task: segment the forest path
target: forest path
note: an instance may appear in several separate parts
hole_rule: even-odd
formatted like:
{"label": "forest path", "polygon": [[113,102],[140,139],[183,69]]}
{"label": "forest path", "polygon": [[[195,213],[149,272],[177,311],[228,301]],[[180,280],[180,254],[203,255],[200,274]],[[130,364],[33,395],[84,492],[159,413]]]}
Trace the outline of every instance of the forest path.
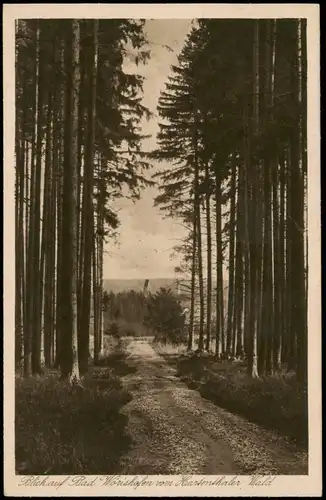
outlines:
{"label": "forest path", "polygon": [[221,408],[202,398],[198,392],[190,389],[176,377],[176,372],[153,348],[147,340],[130,339],[126,346],[128,357],[126,362],[138,370],[122,378],[124,385],[133,395],[132,401],[125,406],[123,412],[129,416],[128,430],[134,441],[132,448],[121,460],[121,474],[144,474],[148,475],[167,474],[201,474],[205,475],[242,474],[307,474],[307,455],[281,437]]}

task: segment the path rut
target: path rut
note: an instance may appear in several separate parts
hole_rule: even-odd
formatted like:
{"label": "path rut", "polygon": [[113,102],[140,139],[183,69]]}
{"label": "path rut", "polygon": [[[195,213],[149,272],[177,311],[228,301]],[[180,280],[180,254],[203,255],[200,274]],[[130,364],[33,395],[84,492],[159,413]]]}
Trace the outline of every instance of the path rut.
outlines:
{"label": "path rut", "polygon": [[176,377],[176,372],[162,357],[158,355],[148,341],[131,340],[126,347],[128,355],[127,363],[136,367],[137,371],[123,378],[124,385],[133,394],[133,399],[123,410],[129,417],[128,431],[133,439],[133,445],[129,453],[121,461],[121,474],[136,474],[154,475],[161,474],[201,474],[205,475],[242,474],[296,474],[307,474],[307,454],[297,449],[294,445],[278,435],[225,410],[202,398],[198,392],[190,389]]}

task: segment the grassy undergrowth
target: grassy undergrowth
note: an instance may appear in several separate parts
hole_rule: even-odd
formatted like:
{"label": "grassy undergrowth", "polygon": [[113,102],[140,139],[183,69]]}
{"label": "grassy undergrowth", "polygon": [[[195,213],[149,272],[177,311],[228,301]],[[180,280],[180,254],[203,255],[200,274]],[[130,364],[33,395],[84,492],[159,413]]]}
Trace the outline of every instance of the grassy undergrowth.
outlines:
{"label": "grassy undergrowth", "polygon": [[15,417],[16,437],[16,464],[17,474],[110,474],[118,472],[120,456],[127,451],[131,444],[131,439],[126,432],[127,416],[120,412],[121,408],[131,400],[131,394],[122,388],[120,377],[132,369],[127,365],[124,352],[120,350],[109,353],[100,361],[100,366],[93,367],[83,381],[83,386],[71,386],[66,382],[61,380],[57,372],[49,371],[40,377],[33,377],[26,379],[16,378],[16,413]]}
{"label": "grassy undergrowth", "polygon": [[251,421],[273,430],[291,439],[306,449],[308,441],[308,409],[307,392],[297,381],[293,373],[282,372],[274,376],[252,379],[246,375],[246,364],[238,362],[219,362],[212,356],[201,357],[193,355],[180,354],[181,347],[174,351],[171,347],[166,349],[161,345],[157,351],[173,366],[177,369],[177,374],[190,388],[198,390],[203,397],[232,412],[243,416]]}

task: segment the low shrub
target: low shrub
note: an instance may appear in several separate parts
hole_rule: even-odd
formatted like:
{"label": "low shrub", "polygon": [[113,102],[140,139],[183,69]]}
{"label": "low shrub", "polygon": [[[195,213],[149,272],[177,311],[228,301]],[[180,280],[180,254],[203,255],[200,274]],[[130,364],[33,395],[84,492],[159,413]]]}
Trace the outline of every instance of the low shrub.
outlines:
{"label": "low shrub", "polygon": [[18,379],[16,385],[16,465],[18,474],[110,474],[118,470],[119,458],[130,444],[130,439],[125,431],[128,417],[120,413],[120,408],[131,400],[130,394],[122,389],[118,379],[107,372],[105,384],[100,384],[100,380],[85,379],[84,386],[71,386],[54,375],[38,378]]}
{"label": "low shrub", "polygon": [[276,430],[301,444],[306,446],[308,435],[307,394],[303,387],[296,383],[295,376],[289,377],[279,376],[257,379],[251,379],[243,373],[239,372],[226,377],[215,375],[202,384],[200,390],[202,394],[224,407],[242,415],[255,422]]}
{"label": "low shrub", "polygon": [[118,326],[117,322],[112,322],[109,326],[107,333],[109,335],[110,335],[115,338],[119,336],[119,324]]}
{"label": "low shrub", "polygon": [[136,373],[137,369],[134,364],[128,363],[126,354],[122,349],[109,355],[99,360],[98,359],[97,367],[108,367],[115,372],[114,373],[120,377],[122,377],[131,373]]}
{"label": "low shrub", "polygon": [[302,446],[307,447],[308,439],[308,405],[306,388],[299,384],[294,373],[282,372],[273,376],[254,379],[247,376],[245,363],[219,362],[214,357],[208,355],[204,357],[194,355],[190,356],[183,355],[178,357],[177,368],[177,374],[189,387],[198,389],[202,396],[214,402],[225,409],[241,415],[253,422],[274,430],[292,439]]}
{"label": "low shrub", "polygon": [[158,340],[154,337],[152,344],[155,350],[162,356],[168,360],[174,357],[178,357],[178,359],[186,353],[187,347],[185,343],[175,344],[173,344],[169,342],[162,342]]}

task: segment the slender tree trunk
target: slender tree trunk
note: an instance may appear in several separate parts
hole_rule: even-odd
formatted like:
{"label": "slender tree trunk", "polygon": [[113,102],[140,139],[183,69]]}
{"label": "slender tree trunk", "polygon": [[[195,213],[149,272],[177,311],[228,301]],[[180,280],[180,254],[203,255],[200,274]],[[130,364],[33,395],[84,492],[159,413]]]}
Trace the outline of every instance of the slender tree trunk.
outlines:
{"label": "slender tree trunk", "polygon": [[62,255],[64,235],[63,229],[63,187],[65,151],[64,131],[66,130],[65,122],[66,96],[65,88],[67,83],[62,78],[65,68],[65,55],[64,53],[65,41],[63,37],[60,41],[59,58],[59,72],[61,76],[58,89],[58,106],[59,104],[58,120],[60,125],[58,131],[58,159],[56,183],[57,195],[57,235],[56,258],[56,302],[55,321],[56,325],[55,340],[56,350],[54,367],[58,368],[61,366],[62,344],[61,340],[63,336],[63,298],[62,290],[64,283],[62,276],[63,268],[62,270],[63,254]]}
{"label": "slender tree trunk", "polygon": [[291,310],[291,328],[295,331],[296,337],[297,363],[296,369],[298,380],[302,383],[306,383],[307,379],[307,341],[305,283],[304,234],[304,185],[303,170],[304,142],[302,136],[302,122],[305,115],[302,104],[302,24],[300,19],[296,21],[296,56],[293,79],[294,83],[294,98],[297,106],[299,117],[299,123],[293,130],[292,144],[291,185],[292,201],[291,205],[292,249],[292,299]]}
{"label": "slender tree trunk", "polygon": [[[97,163],[98,164],[97,173],[97,188],[96,197],[97,201],[96,206],[96,212],[94,215],[94,231],[93,254],[93,291],[94,313],[94,362],[97,363],[101,353],[102,343],[101,320],[102,282],[102,271],[103,246],[104,232],[103,215],[105,199],[105,194],[103,190],[104,186],[105,158],[100,156]],[[131,321],[135,320],[135,316],[131,310]],[[131,304],[132,310],[135,304]]]}
{"label": "slender tree trunk", "polygon": [[[271,374],[273,370],[273,334],[272,330],[274,322],[273,319],[274,315],[273,288],[273,278],[272,271],[273,267],[272,246],[272,217],[271,219],[272,198],[271,155],[273,152],[266,148],[264,162],[264,235],[263,258],[263,301],[262,305],[263,313],[263,330],[262,335],[265,337],[266,347],[264,354],[264,363],[260,363],[265,369],[267,374]],[[265,21],[265,32],[266,36],[265,45],[265,97],[264,102],[265,108],[264,112],[265,128],[266,130],[270,117],[270,110],[273,104],[271,100],[272,91],[271,82],[272,45],[271,32],[271,20]],[[265,373],[262,369],[261,373]]]}
{"label": "slender tree trunk", "polygon": [[97,45],[98,19],[92,22],[93,35],[92,56],[92,73],[90,83],[90,95],[87,114],[88,118],[87,136],[87,147],[85,153],[85,171],[84,175],[85,205],[85,211],[83,215],[85,219],[85,241],[83,265],[82,313],[79,350],[80,358],[80,366],[81,374],[86,373],[88,368],[89,346],[90,310],[91,300],[91,269],[94,234],[93,194],[93,171],[94,153],[95,131],[96,103],[97,54]]}
{"label": "slender tree trunk", "polygon": [[190,303],[190,307],[189,328],[188,339],[187,350],[191,351],[193,347],[194,322],[195,306],[195,297],[196,275],[196,257],[197,243],[196,238],[197,230],[196,211],[194,207],[193,215],[193,219],[192,242],[192,254],[191,277],[191,282]]}
{"label": "slender tree trunk", "polygon": [[42,157],[42,132],[43,112],[42,85],[41,77],[42,71],[40,44],[40,29],[38,24],[37,26],[36,53],[38,98],[37,100],[36,133],[36,149],[35,153],[36,157],[35,170],[35,182],[33,202],[34,206],[33,215],[34,220],[33,225],[32,239],[33,281],[33,292],[34,298],[33,302],[32,323],[33,327],[32,336],[32,369],[33,373],[37,374],[41,372],[41,332],[40,289],[40,218],[41,196],[41,179]]}
{"label": "slender tree trunk", "polygon": [[283,278],[282,273],[282,263],[280,251],[280,216],[279,205],[278,186],[279,182],[278,169],[278,161],[276,160],[273,166],[272,177],[273,193],[272,191],[273,201],[273,234],[274,256],[274,313],[272,330],[274,335],[273,344],[273,350],[274,354],[273,357],[274,369],[279,371],[281,363],[281,344],[283,320],[282,301],[282,282]]}
{"label": "slender tree trunk", "polygon": [[204,347],[204,327],[205,311],[204,294],[203,271],[202,246],[201,217],[200,203],[199,186],[199,172],[198,149],[198,122],[196,119],[194,134],[194,143],[195,157],[194,168],[195,172],[194,179],[194,190],[195,202],[194,206],[196,223],[196,237],[197,247],[198,269],[199,293],[200,309],[199,328],[198,351],[199,352],[203,351]]}
{"label": "slender tree trunk", "polygon": [[23,195],[25,210],[23,225],[24,225],[23,232],[23,238],[21,242],[22,248],[22,255],[24,256],[23,275],[23,320],[22,343],[22,353],[24,349],[24,339],[25,335],[29,330],[27,322],[28,317],[27,313],[28,307],[28,302],[26,290],[27,290],[27,274],[28,270],[27,261],[28,244],[29,222],[30,215],[29,204],[30,204],[29,193],[30,186],[29,185],[30,167],[29,163],[30,159],[30,147],[28,142],[26,139],[25,144],[24,176],[25,181],[25,185]]}
{"label": "slender tree trunk", "polygon": [[104,157],[102,157],[101,164],[99,191],[98,227],[99,231],[98,238],[98,246],[97,244],[98,252],[98,300],[99,344],[99,356],[101,356],[103,352],[104,333],[103,326],[104,328],[103,321],[103,268],[104,240],[105,236],[104,231],[104,222],[105,200],[106,195],[105,192],[106,189],[105,184],[104,174],[106,167],[106,162]]}
{"label": "slender tree trunk", "polygon": [[56,299],[56,242],[57,238],[56,223],[57,189],[57,184],[56,180],[58,165],[58,151],[59,147],[58,136],[58,131],[56,125],[58,117],[54,114],[52,151],[53,165],[52,190],[51,193],[51,205],[50,209],[51,213],[51,225],[50,232],[51,236],[49,252],[49,267],[52,271],[50,277],[49,289],[51,310],[49,310],[49,318],[50,326],[49,324],[50,350],[50,365],[53,366],[55,359],[55,321]]}
{"label": "slender tree trunk", "polygon": [[[257,367],[258,373],[262,373],[265,369],[267,352],[268,336],[266,330],[264,329],[265,311],[263,306],[264,300],[264,247],[265,229],[264,208],[265,204],[264,195],[264,181],[265,183],[264,160],[258,160],[255,186],[252,191],[255,192],[255,196],[252,200],[252,213],[255,218],[254,224],[256,228],[255,262],[257,267],[256,272],[256,304],[254,310],[256,311],[257,347]],[[260,207],[255,213],[255,209],[254,205]]]}
{"label": "slender tree trunk", "polygon": [[[21,344],[21,324],[22,320],[21,301],[21,277],[20,268],[21,264],[19,238],[19,226],[20,216],[19,212],[20,202],[19,198],[21,190],[20,183],[20,175],[21,149],[20,128],[21,126],[19,122],[20,113],[19,106],[19,99],[20,83],[18,78],[19,74],[18,59],[18,52],[16,48],[15,58],[16,76],[15,117],[15,365],[16,369],[20,369],[21,352],[20,354]],[[17,29],[17,22],[16,20],[16,31]]]}
{"label": "slender tree trunk", "polygon": [[206,163],[205,170],[206,181],[207,185],[206,200],[206,216],[207,238],[207,308],[206,341],[206,350],[209,351],[210,349],[211,335],[211,324],[212,302],[212,247],[211,224],[210,199],[209,184],[209,168],[208,163]]}
{"label": "slender tree trunk", "polygon": [[[273,216],[273,253],[274,257],[273,262],[274,270],[273,274],[274,290],[274,312],[272,325],[273,339],[273,362],[275,370],[279,370],[281,365],[281,343],[283,322],[282,299],[282,283],[283,277],[281,268],[284,260],[284,250],[282,255],[280,251],[280,207],[279,158],[275,154],[272,165],[272,194]],[[275,87],[276,48],[276,26],[277,28],[276,19],[273,18],[271,30],[271,57],[270,106],[271,110],[269,119],[273,120],[273,114]]]}
{"label": "slender tree trunk", "polygon": [[23,296],[22,292],[23,278],[23,258],[21,241],[23,234],[23,221],[22,204],[24,184],[24,179],[21,173],[21,169],[24,173],[24,155],[23,153],[24,145],[20,143],[20,139],[18,135],[19,124],[16,129],[16,167],[15,200],[15,272],[16,276],[15,289],[15,359],[16,369],[20,370],[23,352],[22,339],[22,331],[23,317],[22,304]]}
{"label": "slender tree trunk", "polygon": [[223,279],[222,244],[221,219],[221,191],[220,180],[217,168],[216,166],[215,185],[215,205],[216,213],[215,211],[216,221],[216,341],[215,354],[218,359],[225,352],[223,320],[224,315],[223,310]]}
{"label": "slender tree trunk", "polygon": [[[243,324],[243,274],[243,253],[242,246],[241,242],[237,241],[236,248],[236,255],[235,278],[235,287],[236,291],[234,313],[234,331],[232,347],[232,356],[238,358],[242,358],[244,355],[244,342],[243,335],[244,331]],[[237,229],[237,240],[238,238],[239,232]]]}
{"label": "slender tree trunk", "polygon": [[280,288],[279,292],[280,296],[280,318],[279,329],[281,338],[280,339],[281,343],[280,347],[281,357],[280,363],[286,362],[286,349],[287,345],[286,340],[286,294],[285,253],[285,240],[286,236],[285,229],[285,192],[286,188],[285,173],[285,162],[283,154],[280,158],[279,178],[280,182],[280,205],[279,228],[279,233],[278,238],[279,244],[278,248],[279,254],[279,284]]}
{"label": "slender tree trunk", "polygon": [[[55,365],[56,357],[56,311],[58,303],[57,296],[57,277],[58,279],[57,268],[56,252],[58,241],[60,236],[57,225],[58,207],[58,198],[60,194],[58,188],[58,178],[60,174],[61,160],[61,140],[60,106],[61,102],[60,98],[61,82],[57,77],[53,91],[53,102],[52,106],[53,112],[53,119],[52,160],[53,164],[52,171],[51,205],[50,209],[51,215],[51,225],[50,232],[51,236],[49,254],[49,269],[52,269],[49,287],[51,298],[51,311],[49,311],[50,323],[50,366]],[[57,74],[60,72],[61,60],[61,48],[60,46],[61,40],[56,33],[54,45],[54,68]]]}
{"label": "slender tree trunk", "polygon": [[[294,282],[294,278],[293,274],[294,266],[293,259],[295,251],[294,246],[293,228],[292,215],[293,193],[292,189],[293,183],[292,179],[294,166],[292,151],[289,151],[289,156],[287,168],[287,236],[286,240],[287,250],[287,307],[287,327],[288,349],[288,370],[291,371],[296,369],[297,356],[296,353],[296,336],[297,332],[295,328],[293,328],[292,320],[294,320],[293,313],[293,303],[295,299]],[[298,272],[297,268],[295,272]]]}
{"label": "slender tree trunk", "polygon": [[[257,223],[257,212],[256,197],[259,187],[259,172],[253,161],[251,165],[250,186],[251,190],[250,197],[250,217],[251,221],[250,228],[250,294],[251,298],[250,313],[251,318],[250,325],[249,353],[248,366],[248,373],[253,378],[258,376],[257,362],[258,362],[257,346],[258,336],[258,299],[259,289],[258,289],[260,273],[259,256],[257,250],[258,245],[261,240],[261,229]],[[254,39],[253,62],[253,74],[254,80],[253,91],[254,95],[253,104],[253,113],[254,135],[258,134],[259,130],[259,93],[260,89],[259,68],[259,20],[254,20]]]}
{"label": "slender tree trunk", "polygon": [[100,287],[99,294],[100,292],[99,301],[99,331],[100,329],[99,336],[99,357],[103,356],[104,348],[104,322],[103,299],[103,293],[104,289],[103,285],[104,273],[104,261],[103,256],[104,252],[103,237],[100,241]]}
{"label": "slender tree trunk", "polygon": [[237,212],[236,229],[236,257],[235,286],[237,302],[235,307],[236,337],[237,337],[235,354],[237,358],[244,358],[244,344],[245,322],[246,320],[244,304],[244,286],[246,282],[244,278],[246,278],[245,273],[244,261],[245,253],[245,247],[244,243],[245,231],[244,227],[245,221],[244,217],[245,213],[244,194],[244,180],[245,176],[244,171],[245,165],[239,165],[238,184]]}
{"label": "slender tree trunk", "polygon": [[[47,124],[46,150],[45,157],[44,191],[43,218],[43,227],[42,250],[40,277],[41,285],[41,291],[44,292],[44,325],[43,329],[44,347],[44,358],[46,366],[51,366],[51,338],[52,312],[52,291],[51,282],[54,271],[51,260],[52,228],[53,214],[51,209],[52,205],[53,175],[53,148],[52,109],[52,100],[50,95],[49,98]],[[40,298],[42,302],[43,293],[41,293]],[[44,288],[43,285],[43,274],[44,276]]]}
{"label": "slender tree trunk", "polygon": [[296,351],[295,347],[296,343],[295,332],[292,328],[291,321],[291,306],[293,298],[293,287],[292,282],[293,278],[292,271],[292,262],[293,252],[292,247],[293,243],[291,217],[292,197],[291,187],[292,167],[292,157],[290,147],[287,151],[286,164],[286,242],[286,346],[288,370],[291,371],[295,369],[296,361]]}
{"label": "slender tree trunk", "polygon": [[307,19],[300,19],[301,27],[301,85],[302,89],[301,110],[301,119],[302,141],[301,148],[302,146],[302,168],[304,188],[304,211],[305,231],[304,235],[305,241],[305,289],[306,299],[305,316],[306,314],[305,322],[306,332],[305,336],[307,337],[308,320],[307,316],[308,312],[308,226],[308,186],[307,163]]}
{"label": "slender tree trunk", "polygon": [[[82,326],[82,303],[83,297],[82,292],[83,288],[83,263],[84,255],[85,233],[85,219],[83,214],[85,213],[85,145],[86,127],[85,119],[86,103],[89,98],[88,89],[88,77],[86,72],[86,68],[89,62],[87,55],[89,49],[81,42],[80,71],[80,96],[78,114],[78,120],[79,124],[78,133],[78,157],[77,161],[78,167],[78,187],[77,196],[78,216],[77,233],[78,247],[77,258],[78,262],[77,275],[77,284],[78,290],[77,294],[78,326],[78,332],[81,332]],[[81,38],[86,38],[87,29],[88,25],[88,21],[82,20],[80,22]],[[80,334],[78,340],[80,341]]]}
{"label": "slender tree trunk", "polygon": [[[273,369],[272,362],[272,329],[273,307],[272,284],[272,267],[271,216],[271,185],[269,160],[265,161],[264,198],[264,217],[265,221],[264,238],[263,274],[263,299],[262,303],[263,315],[263,330],[262,335],[265,337],[264,342],[266,342],[263,355],[265,359],[261,366],[265,369],[267,374],[271,374]],[[260,373],[264,373],[263,369]]]}
{"label": "slender tree trunk", "polygon": [[28,237],[26,283],[26,327],[24,330],[24,375],[29,377],[32,373],[32,343],[34,328],[34,299],[35,295],[34,282],[34,246],[33,246],[35,234],[35,213],[36,209],[35,190],[35,180],[36,134],[37,125],[38,93],[39,89],[38,80],[38,73],[39,69],[38,62],[38,25],[36,25],[35,46],[35,63],[33,69],[33,86],[35,89],[35,93],[33,97],[32,110],[33,121],[32,122],[31,153],[31,169],[30,167],[31,174],[30,191],[28,197],[30,201],[28,233]]}
{"label": "slender tree trunk", "polygon": [[99,331],[98,308],[98,270],[97,266],[98,254],[96,233],[94,231],[93,242],[93,248],[92,257],[93,269],[92,273],[93,283],[93,314],[94,336],[94,364],[98,364],[99,356]]}
{"label": "slender tree trunk", "polygon": [[79,381],[77,322],[77,215],[77,188],[78,176],[77,153],[78,127],[79,71],[79,45],[80,33],[78,20],[68,21],[71,32],[68,36],[66,47],[66,70],[68,74],[66,101],[67,106],[65,138],[65,151],[63,209],[63,247],[63,253],[65,257],[62,261],[62,280],[65,285],[62,289],[63,295],[62,299],[64,307],[64,334],[61,339],[62,343],[61,369],[63,377],[68,377],[71,382]]}
{"label": "slender tree trunk", "polygon": [[[21,159],[20,178],[19,207],[19,237],[20,267],[20,275],[21,297],[21,306],[20,304],[21,312],[20,338],[19,353],[19,360],[20,358],[19,367],[21,371],[23,367],[23,353],[24,325],[26,313],[26,309],[25,305],[26,301],[25,294],[26,296],[25,281],[25,257],[26,247],[24,243],[24,199],[25,169],[25,165],[27,154],[28,145],[27,141],[23,141],[22,146],[22,151],[23,155]],[[27,226],[25,230],[27,233]]]}
{"label": "slender tree trunk", "polygon": [[98,305],[99,297],[99,251],[100,253],[99,245],[100,223],[100,195],[99,193],[100,189],[99,184],[101,176],[101,162],[98,154],[96,167],[97,175],[97,183],[94,183],[94,195],[97,201],[94,211],[93,232],[92,266],[92,278],[93,282],[92,286],[93,294],[93,318],[94,340],[94,364],[98,364],[99,358],[100,339],[99,320],[99,303]]}
{"label": "slender tree trunk", "polygon": [[232,353],[235,357],[235,345],[236,339],[233,319],[234,313],[234,303],[236,292],[234,285],[235,271],[235,240],[236,230],[235,226],[236,204],[236,160],[234,157],[232,161],[231,184],[231,191],[230,195],[231,199],[230,216],[229,243],[229,269],[228,292],[228,301],[227,324],[227,330],[226,334],[227,338],[227,345],[226,352],[228,356]]}
{"label": "slender tree trunk", "polygon": [[244,154],[243,179],[240,180],[240,185],[243,185],[243,212],[244,216],[243,231],[244,263],[244,332],[245,352],[248,362],[248,372],[251,376],[252,364],[252,343],[251,306],[252,308],[251,293],[251,277],[252,279],[250,252],[249,226],[250,222],[249,211],[249,168],[250,148],[248,128],[248,103],[245,101],[244,116]]}
{"label": "slender tree trunk", "polygon": [[205,315],[204,294],[203,271],[202,248],[201,220],[200,203],[198,199],[196,208],[197,212],[196,216],[197,224],[197,241],[198,263],[198,272],[199,288],[200,310],[199,326],[199,330],[198,351],[201,352],[204,347],[204,321]]}
{"label": "slender tree trunk", "polygon": [[18,50],[16,50],[16,110],[15,133],[15,180],[15,275],[15,368],[20,371],[22,367],[23,355],[23,333],[24,311],[23,305],[25,300],[24,293],[24,180],[25,158],[25,142],[23,137],[24,115],[21,111],[23,109],[22,100],[23,96],[20,95],[21,89],[24,91],[24,84],[22,84],[19,71],[19,67],[20,59]]}
{"label": "slender tree trunk", "polygon": [[98,243],[98,288],[97,307],[98,313],[97,311],[98,321],[98,356],[100,357],[103,353],[103,338],[104,334],[103,329],[103,237],[100,237]]}

